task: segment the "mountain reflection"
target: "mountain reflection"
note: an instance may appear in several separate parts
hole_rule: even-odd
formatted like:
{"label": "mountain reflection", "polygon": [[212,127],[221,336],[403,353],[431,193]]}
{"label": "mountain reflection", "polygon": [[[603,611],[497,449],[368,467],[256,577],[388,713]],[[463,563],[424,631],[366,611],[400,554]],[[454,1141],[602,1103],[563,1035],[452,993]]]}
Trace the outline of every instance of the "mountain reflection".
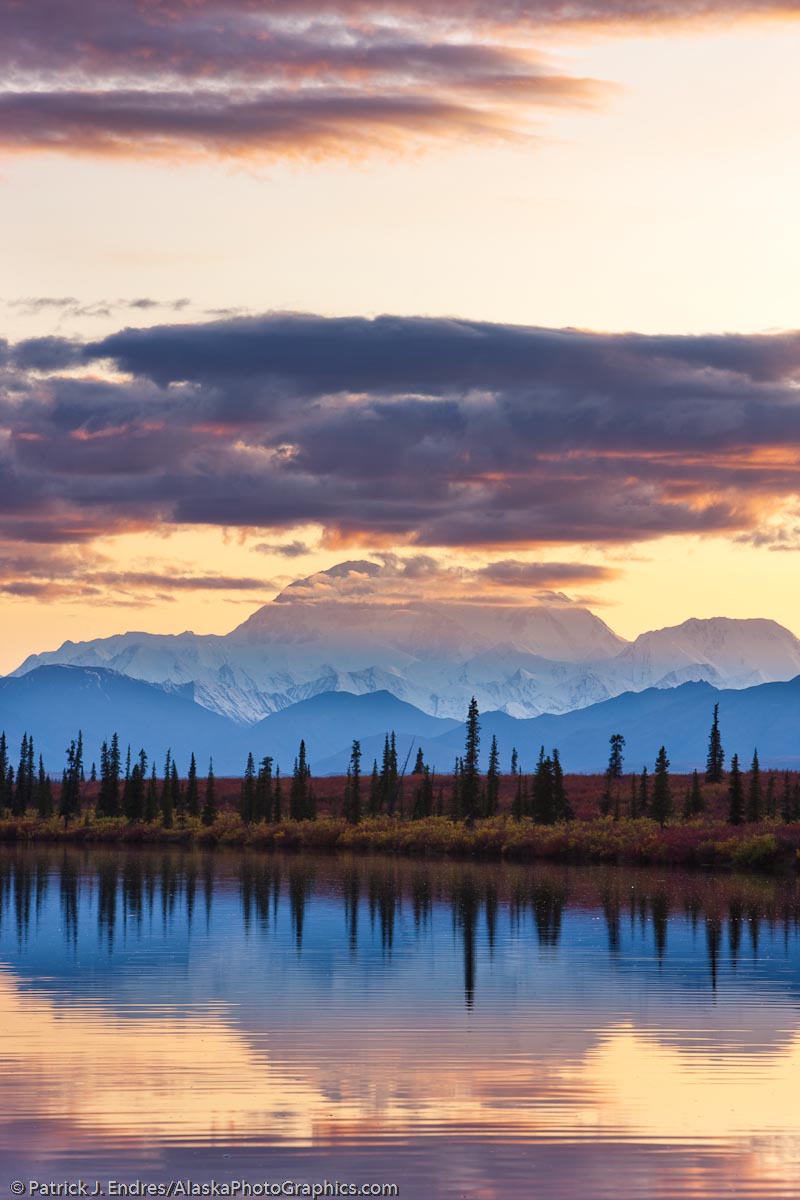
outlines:
{"label": "mountain reflection", "polygon": [[[635,1148],[641,1177],[650,1179],[657,1150],[666,1194],[721,1195],[745,1179],[752,1195],[772,1195],[763,1180],[793,1176],[792,1094],[800,1057],[800,893],[795,880],[699,876],[671,872],[245,854],[54,849],[6,848],[0,859],[0,1156],[29,1170],[33,1161],[169,1161],[214,1164],[218,1154],[278,1153],[377,1154],[384,1165],[414,1153],[422,1181],[403,1195],[511,1195],[532,1146],[571,1147],[565,1178],[595,1196],[614,1194],[615,1157],[594,1154],[600,1146]],[[546,1160],[540,1166],[542,1194],[559,1194]]]}

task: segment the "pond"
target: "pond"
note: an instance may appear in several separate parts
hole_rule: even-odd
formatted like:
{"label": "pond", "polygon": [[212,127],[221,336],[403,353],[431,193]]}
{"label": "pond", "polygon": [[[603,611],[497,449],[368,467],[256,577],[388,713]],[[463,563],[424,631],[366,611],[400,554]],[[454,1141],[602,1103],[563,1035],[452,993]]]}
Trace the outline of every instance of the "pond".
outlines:
{"label": "pond", "polygon": [[412,1198],[613,1197],[796,1197],[800,1152],[800,892],[796,882],[631,870],[236,854],[34,848],[0,849],[0,1196],[16,1181],[30,1187],[82,1181],[89,1194],[133,1194],[146,1183],[174,1195],[200,1194],[202,1184],[242,1195],[383,1194]]}

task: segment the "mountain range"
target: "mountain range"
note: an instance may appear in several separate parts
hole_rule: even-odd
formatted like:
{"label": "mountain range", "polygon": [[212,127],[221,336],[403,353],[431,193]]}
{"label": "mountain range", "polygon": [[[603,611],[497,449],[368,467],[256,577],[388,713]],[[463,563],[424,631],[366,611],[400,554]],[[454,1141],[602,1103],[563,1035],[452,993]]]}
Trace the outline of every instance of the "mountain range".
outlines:
{"label": "mountain range", "polygon": [[[380,565],[361,561],[345,563],[290,586],[226,635],[128,633],[79,643],[66,642],[57,650],[30,656],[12,674],[21,677],[41,666],[58,664],[105,669],[162,686],[241,726],[248,726],[310,697],[331,692],[368,695],[384,691],[430,715],[461,720],[473,694],[482,710],[498,710],[519,719],[575,711],[626,693],[702,680],[720,688],[743,689],[800,675],[800,639],[772,620],[694,619],[626,641],[590,610],[560,598],[520,605],[382,598]],[[331,585],[355,578],[372,584],[369,598],[325,599]],[[324,598],[308,599],[317,590]]]}
{"label": "mountain range", "polygon": [[[270,754],[285,774],[290,772],[302,737],[306,741],[311,768],[316,775],[345,773],[354,736],[361,741],[364,769],[369,772],[374,758],[380,761],[387,730],[395,731],[401,767],[421,748],[425,760],[440,774],[450,773],[456,756],[464,753],[465,724],[426,714],[385,691],[358,696],[339,692],[324,693],[301,701],[246,728],[201,706],[188,696],[105,669],[54,665],[0,680],[0,729],[7,731],[12,757],[25,732],[31,732],[50,772],[59,774],[68,742],[83,731],[86,766],[99,761],[100,744],[116,730],[135,755],[143,746],[159,769],[169,748],[184,774],[193,751],[203,773],[211,756],[218,775],[241,775],[249,751],[258,759]],[[503,771],[508,771],[513,748],[519,750],[521,769],[532,772],[540,746],[558,747],[566,771],[593,773],[605,769],[611,733],[623,733],[627,768],[652,768],[659,746],[664,744],[675,772],[703,768],[714,705],[719,704],[723,742],[729,758],[736,751],[746,766],[757,747],[763,767],[800,768],[800,676],[789,682],[764,684],[748,689],[717,689],[703,681],[627,694],[573,712],[520,719],[496,710],[481,714],[481,751],[484,770],[492,737],[497,737]]]}

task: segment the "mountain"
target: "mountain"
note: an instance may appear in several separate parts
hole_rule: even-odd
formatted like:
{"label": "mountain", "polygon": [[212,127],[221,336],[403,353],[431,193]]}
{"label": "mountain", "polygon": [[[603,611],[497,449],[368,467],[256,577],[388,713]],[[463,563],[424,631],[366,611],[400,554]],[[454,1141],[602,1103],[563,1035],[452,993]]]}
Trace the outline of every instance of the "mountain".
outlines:
{"label": "mountain", "polygon": [[714,618],[645,633],[628,643],[590,611],[559,597],[518,605],[400,599],[375,563],[347,562],[291,585],[227,635],[154,635],[137,631],[81,643],[66,642],[56,651],[30,656],[13,674],[20,677],[44,665],[65,664],[112,671],[156,684],[244,727],[303,701],[331,691],[363,696],[386,692],[432,716],[461,720],[474,694],[482,711],[499,710],[520,718],[579,710],[630,691],[675,687],[688,681],[705,681],[719,687],[740,688],[792,678],[800,672],[800,640],[774,621]]}
{"label": "mountain", "polygon": [[[502,712],[485,713],[481,716],[482,762],[484,770],[493,734],[497,737],[503,769],[507,771],[512,749],[517,747],[523,771],[532,772],[540,747],[559,749],[566,772],[593,773],[604,771],[608,761],[609,739],[614,732],[625,736],[625,769],[639,771],[646,765],[651,774],[659,747],[664,744],[674,772],[704,771],[714,705],[718,702],[723,743],[728,763],[735,752],[746,770],[756,749],[763,767],[800,769],[800,676],[788,682],[770,683],[742,690],[716,689],[706,682],[689,682],[671,689],[651,688],[639,693],[628,693],[572,713],[517,720]],[[464,753],[464,725],[435,739],[419,739],[426,761],[449,773],[456,754]]]}
{"label": "mountain", "polygon": [[651,686],[673,686],[677,683],[699,678],[736,688],[749,687],[760,683],[792,678],[800,673],[800,640],[774,621],[763,619],[737,620],[715,618],[707,620],[691,619],[678,626],[644,633],[616,657],[615,664],[630,690]]}
{"label": "mountain", "polygon": [[129,741],[134,756],[143,746],[160,772],[167,749],[171,749],[182,775],[187,771],[191,752],[196,752],[199,772],[205,773],[210,755],[214,755],[216,773],[242,773],[239,728],[224,717],[211,712],[186,697],[112,671],[57,665],[41,667],[20,677],[0,678],[0,728],[6,732],[11,760],[16,769],[15,754],[25,732],[33,734],[36,755],[42,754],[48,771],[54,774],[64,765],[66,747],[81,729],[84,741],[84,759],[87,776],[93,760],[99,765],[101,744],[117,730],[122,740],[122,755]]}
{"label": "mountain", "polygon": [[[7,732],[12,763],[24,733],[31,732],[49,771],[57,775],[63,765],[66,747],[81,729],[84,737],[86,769],[99,760],[100,744],[117,730],[124,750],[129,741],[134,755],[143,746],[159,770],[169,747],[184,775],[193,751],[203,774],[212,755],[217,775],[241,775],[249,751],[258,759],[269,754],[288,775],[303,737],[314,774],[344,774],[354,737],[361,741],[365,774],[382,755],[385,733],[395,730],[400,763],[418,748],[439,774],[449,774],[456,756],[464,753],[464,722],[430,716],[384,691],[358,696],[338,691],[311,697],[246,728],[207,710],[186,695],[100,668],[57,666],[39,667],[23,676],[0,680],[0,728]],[[492,736],[497,736],[503,770],[508,770],[512,749],[518,748],[522,770],[532,772],[540,747],[558,747],[566,771],[596,773],[606,768],[610,735],[624,734],[626,768],[652,768],[659,747],[664,744],[675,772],[704,767],[713,707],[718,702],[723,742],[728,758],[736,751],[746,767],[756,746],[764,767],[800,767],[800,677],[789,682],[763,684],[747,689],[717,689],[703,681],[627,694],[570,713],[519,719],[498,710],[481,714],[481,746],[484,770]]]}

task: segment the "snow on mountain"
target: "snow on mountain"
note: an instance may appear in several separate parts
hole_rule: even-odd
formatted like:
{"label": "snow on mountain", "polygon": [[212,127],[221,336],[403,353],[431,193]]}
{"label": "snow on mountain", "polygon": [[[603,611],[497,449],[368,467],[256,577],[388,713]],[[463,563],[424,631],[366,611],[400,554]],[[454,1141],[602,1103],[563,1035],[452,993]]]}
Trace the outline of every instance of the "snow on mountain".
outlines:
{"label": "snow on mountain", "polygon": [[380,568],[371,563],[345,563],[290,586],[227,635],[158,635],[134,632],[82,643],[66,642],[59,650],[31,656],[12,674],[20,676],[49,663],[106,668],[130,677],[162,685],[239,724],[247,726],[299,702],[331,691],[365,695],[383,691],[435,717],[461,719],[473,694],[482,711],[499,710],[518,718],[578,710],[628,691],[674,687],[689,681],[707,681],[718,687],[741,688],[800,675],[800,641],[774,621],[715,618],[645,633],[629,644],[587,609],[559,600],[518,605],[420,600],[382,594]]}
{"label": "snow on mountain", "polygon": [[744,688],[767,682],[786,681],[800,674],[800,641],[788,630],[771,620],[761,619],[740,620],[718,617],[706,620],[691,619],[678,626],[642,634],[617,657],[615,665],[619,670],[620,690],[638,690],[652,686],[672,686],[690,680],[704,680],[719,686]]}

